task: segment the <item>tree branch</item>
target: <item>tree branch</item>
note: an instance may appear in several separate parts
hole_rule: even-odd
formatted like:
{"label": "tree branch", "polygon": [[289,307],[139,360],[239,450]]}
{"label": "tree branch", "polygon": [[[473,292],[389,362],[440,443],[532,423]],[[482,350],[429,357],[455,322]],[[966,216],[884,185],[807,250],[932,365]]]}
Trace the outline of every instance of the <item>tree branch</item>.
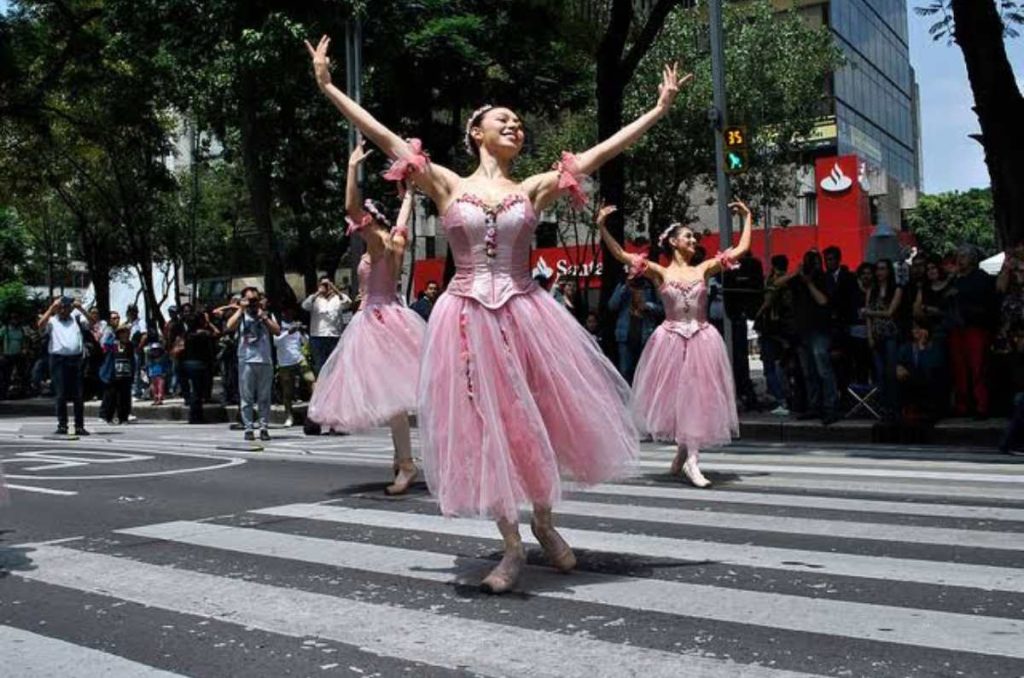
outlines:
{"label": "tree branch", "polygon": [[648,18],[639,35],[623,59],[621,72],[624,79],[628,81],[632,76],[640,61],[649,50],[657,36],[660,32],[670,12],[678,6],[684,5],[693,6],[693,0],[659,0],[648,14]]}

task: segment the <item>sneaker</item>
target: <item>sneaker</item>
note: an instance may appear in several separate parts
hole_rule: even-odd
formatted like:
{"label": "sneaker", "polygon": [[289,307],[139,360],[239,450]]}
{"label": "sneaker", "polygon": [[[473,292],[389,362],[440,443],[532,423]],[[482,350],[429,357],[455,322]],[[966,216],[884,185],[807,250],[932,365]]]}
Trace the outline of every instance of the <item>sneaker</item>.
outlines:
{"label": "sneaker", "polygon": [[259,437],[261,441],[270,441],[271,437],[267,429],[261,429]]}
{"label": "sneaker", "polygon": [[137,421],[137,417],[133,414],[129,414],[127,418],[127,422],[131,423]]}
{"label": "sneaker", "polygon": [[249,430],[245,432],[244,436],[244,440],[247,441],[255,441],[255,434],[253,431]]}
{"label": "sneaker", "polygon": [[283,424],[285,428],[289,428],[293,426],[294,425],[293,418],[288,416]]}
{"label": "sneaker", "polygon": [[75,434],[78,436],[89,436],[92,434],[88,430],[83,427],[76,427]]}
{"label": "sneaker", "polygon": [[784,406],[779,406],[769,412],[771,415],[776,416],[785,417],[790,415],[790,411]]}
{"label": "sneaker", "polygon": [[55,430],[54,435],[59,435],[64,436],[68,435],[69,432],[67,427],[60,427],[60,426]]}

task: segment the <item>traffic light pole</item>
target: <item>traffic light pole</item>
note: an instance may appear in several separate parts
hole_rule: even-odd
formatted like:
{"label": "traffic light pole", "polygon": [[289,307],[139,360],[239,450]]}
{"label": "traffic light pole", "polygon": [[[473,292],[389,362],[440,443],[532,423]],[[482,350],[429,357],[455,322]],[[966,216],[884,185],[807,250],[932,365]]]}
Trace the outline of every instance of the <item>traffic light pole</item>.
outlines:
{"label": "traffic light pole", "polygon": [[[711,117],[715,138],[716,160],[716,173],[719,237],[719,248],[723,251],[732,245],[732,224],[728,206],[730,193],[729,181],[725,165],[725,144],[722,132],[727,120],[727,108],[726,95],[722,0],[709,0],[710,37],[712,65],[713,93],[713,107]],[[724,285],[723,288],[723,333],[728,355],[732,358],[732,327],[724,301]]]}

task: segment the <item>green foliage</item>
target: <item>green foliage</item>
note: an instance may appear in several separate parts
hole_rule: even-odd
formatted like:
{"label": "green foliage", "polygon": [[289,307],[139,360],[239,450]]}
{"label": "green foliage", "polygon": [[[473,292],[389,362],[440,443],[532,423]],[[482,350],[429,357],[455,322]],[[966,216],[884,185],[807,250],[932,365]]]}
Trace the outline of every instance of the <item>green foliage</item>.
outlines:
{"label": "green foliage", "polygon": [[23,318],[31,317],[35,310],[37,303],[29,296],[25,287],[20,281],[14,280],[0,283],[0,319],[6,318],[13,314],[17,314]]}
{"label": "green foliage", "polygon": [[953,192],[921,196],[917,207],[908,217],[909,226],[924,252],[945,257],[952,255],[959,246],[965,244],[976,245],[986,257],[995,254],[998,250],[993,212],[992,194],[990,189],[972,189],[965,192]]}
{"label": "green foliage", "polygon": [[[955,40],[955,24],[952,6],[952,0],[932,0],[926,4],[914,7],[914,11],[918,16],[932,17],[936,20],[928,30],[934,41],[945,40],[950,46]],[[1021,7],[1021,3],[1014,0],[974,0],[978,2],[995,2],[998,11],[1003,24],[1004,37],[1011,38],[1019,37],[1019,32],[1014,26],[1024,25],[1024,12]]]}
{"label": "green foliage", "polygon": [[0,283],[20,279],[23,268],[27,261],[30,238],[27,230],[19,218],[16,212],[8,208],[0,207]]}
{"label": "green foliage", "polygon": [[[794,12],[776,13],[768,0],[727,5],[724,20],[729,123],[747,126],[750,170],[733,181],[735,193],[757,207],[776,206],[792,189],[786,165],[800,159],[799,138],[807,134],[826,111],[827,76],[843,62],[827,28],[812,28]],[[633,116],[650,107],[662,64],[678,60],[682,68],[695,74],[694,81],[682,91],[670,116],[654,128],[633,154],[627,170],[632,184],[653,201],[654,210],[653,228],[665,219],[685,220],[689,217],[688,190],[701,180],[709,188],[714,180],[715,139],[706,114],[713,97],[708,28],[703,14],[682,8],[671,16],[662,33],[642,63],[627,96],[627,116]]]}

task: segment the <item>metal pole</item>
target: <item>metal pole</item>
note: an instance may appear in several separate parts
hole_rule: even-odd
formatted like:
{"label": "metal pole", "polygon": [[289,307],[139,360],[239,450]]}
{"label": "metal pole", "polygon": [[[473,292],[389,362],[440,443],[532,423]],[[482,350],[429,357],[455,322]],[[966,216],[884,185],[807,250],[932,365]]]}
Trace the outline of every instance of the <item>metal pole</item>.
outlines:
{"label": "metal pole", "polygon": [[[361,19],[352,17],[346,24],[345,36],[346,54],[346,90],[350,98],[361,104],[362,42]],[[350,262],[350,283],[348,292],[354,299],[358,292],[358,282],[357,269],[361,257],[365,250],[365,244],[359,237],[352,237],[349,244]],[[353,151],[358,141],[358,131],[355,126],[349,124],[349,154]],[[365,171],[361,165],[358,171],[358,182],[361,189],[365,186]]]}
{"label": "metal pole", "polygon": [[[713,106],[711,117],[715,139],[717,196],[719,231],[719,244],[722,251],[731,246],[732,236],[732,223],[728,206],[730,193],[729,180],[725,170],[725,154],[724,141],[721,131],[727,120],[727,106],[726,95],[722,0],[709,0],[710,37],[711,47],[713,87]],[[732,352],[732,331],[731,324],[724,300],[724,284],[723,287],[723,321],[724,339],[731,360]]]}

